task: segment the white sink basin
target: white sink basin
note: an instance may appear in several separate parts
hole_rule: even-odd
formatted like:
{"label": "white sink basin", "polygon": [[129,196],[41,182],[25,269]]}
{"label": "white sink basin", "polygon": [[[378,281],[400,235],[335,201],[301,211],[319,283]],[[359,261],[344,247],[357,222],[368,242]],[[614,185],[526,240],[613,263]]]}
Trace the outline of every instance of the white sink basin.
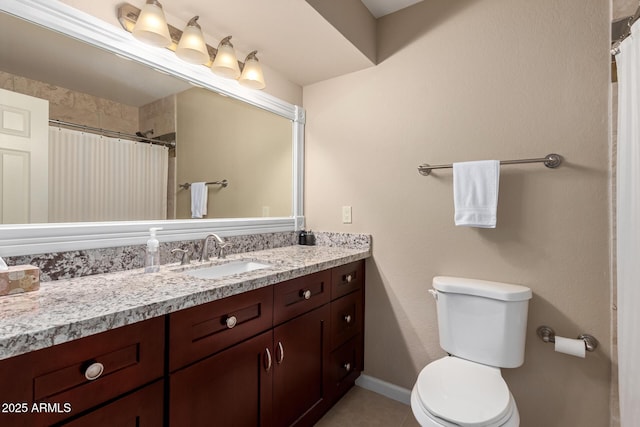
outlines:
{"label": "white sink basin", "polygon": [[226,276],[239,274],[262,269],[271,267],[271,265],[253,261],[234,261],[229,263],[208,267],[184,271],[183,273],[198,278],[209,279],[220,278]]}

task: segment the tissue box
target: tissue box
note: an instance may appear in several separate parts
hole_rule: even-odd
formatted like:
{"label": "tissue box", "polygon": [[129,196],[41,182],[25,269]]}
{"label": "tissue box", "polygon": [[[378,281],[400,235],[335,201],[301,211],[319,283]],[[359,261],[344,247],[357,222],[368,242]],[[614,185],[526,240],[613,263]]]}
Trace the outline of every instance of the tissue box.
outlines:
{"label": "tissue box", "polygon": [[21,265],[19,266],[12,266],[8,268],[10,270],[0,271],[0,296],[8,295],[32,291],[38,290],[40,286],[40,272],[39,268],[31,265]]}

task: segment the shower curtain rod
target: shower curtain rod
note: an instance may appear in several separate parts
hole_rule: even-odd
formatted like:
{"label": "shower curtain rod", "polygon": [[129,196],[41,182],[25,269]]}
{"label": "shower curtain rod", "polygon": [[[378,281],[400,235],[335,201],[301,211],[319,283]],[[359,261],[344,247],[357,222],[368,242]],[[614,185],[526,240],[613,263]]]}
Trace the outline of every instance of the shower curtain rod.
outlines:
{"label": "shower curtain rod", "polygon": [[166,146],[171,148],[176,146],[175,142],[167,142],[159,140],[121,132],[108,130],[64,121],[55,119],[49,119],[49,123],[58,126],[74,129],[78,129],[99,135],[116,137],[141,142]]}
{"label": "shower curtain rod", "polygon": [[619,46],[627,37],[631,35],[631,27],[640,17],[640,2],[633,16],[629,16],[627,19],[627,23],[626,28],[620,36],[612,45],[610,53],[614,56],[620,52]]}

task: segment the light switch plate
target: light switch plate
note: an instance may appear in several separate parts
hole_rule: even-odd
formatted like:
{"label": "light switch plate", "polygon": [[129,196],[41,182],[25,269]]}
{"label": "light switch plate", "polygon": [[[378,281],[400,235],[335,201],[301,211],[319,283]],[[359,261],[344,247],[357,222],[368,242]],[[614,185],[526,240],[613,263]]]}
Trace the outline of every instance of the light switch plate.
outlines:
{"label": "light switch plate", "polygon": [[352,207],[350,206],[343,206],[342,209],[342,223],[345,224],[351,224],[352,222]]}

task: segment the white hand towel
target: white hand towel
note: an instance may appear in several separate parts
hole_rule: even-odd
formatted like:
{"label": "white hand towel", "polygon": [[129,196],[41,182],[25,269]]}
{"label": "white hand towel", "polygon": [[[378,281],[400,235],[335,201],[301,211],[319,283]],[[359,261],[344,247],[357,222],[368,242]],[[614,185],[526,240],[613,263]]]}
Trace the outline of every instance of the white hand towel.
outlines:
{"label": "white hand towel", "polygon": [[192,218],[204,218],[202,217],[207,214],[208,190],[206,184],[202,182],[191,183],[191,204]]}
{"label": "white hand towel", "polygon": [[453,187],[455,211],[455,225],[485,228],[496,228],[500,167],[500,162],[496,160],[457,163],[453,163]]}

